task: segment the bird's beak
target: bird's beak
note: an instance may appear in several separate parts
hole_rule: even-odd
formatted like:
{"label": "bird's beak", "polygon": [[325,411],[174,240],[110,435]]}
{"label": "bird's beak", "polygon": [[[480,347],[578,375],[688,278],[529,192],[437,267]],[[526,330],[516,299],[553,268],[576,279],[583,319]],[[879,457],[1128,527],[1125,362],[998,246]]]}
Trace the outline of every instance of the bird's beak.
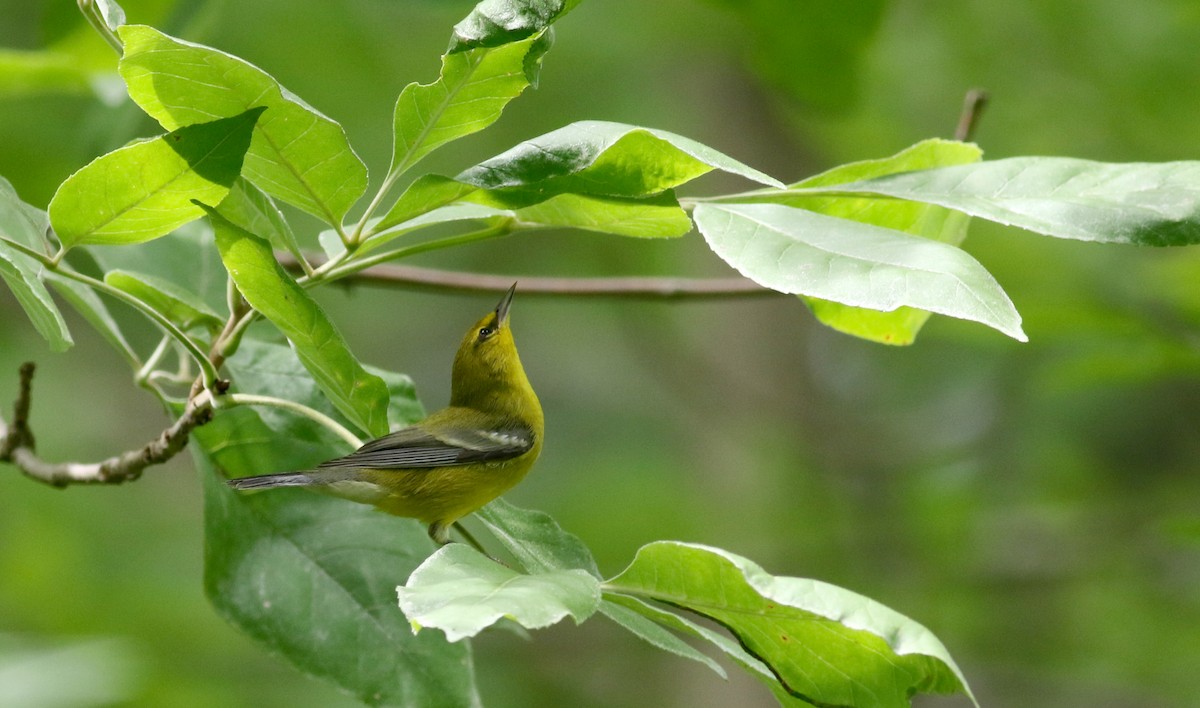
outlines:
{"label": "bird's beak", "polygon": [[502,326],[507,323],[508,315],[511,304],[518,283],[514,283],[503,297],[497,306],[495,311],[496,315],[496,321],[498,326]]}

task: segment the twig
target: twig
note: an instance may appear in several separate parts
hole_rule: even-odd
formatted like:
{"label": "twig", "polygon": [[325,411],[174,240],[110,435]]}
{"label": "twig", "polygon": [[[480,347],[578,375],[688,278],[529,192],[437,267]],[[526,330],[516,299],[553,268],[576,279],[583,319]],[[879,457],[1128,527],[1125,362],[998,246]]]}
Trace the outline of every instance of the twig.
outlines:
{"label": "twig", "polygon": [[[374,266],[342,278],[346,281],[371,283],[390,286],[461,292],[505,291],[515,280],[519,280],[521,295],[600,296],[638,298],[717,298],[779,296],[778,292],[767,289],[745,278],[710,278],[607,277],[599,278],[515,277],[458,272],[391,264]],[[277,253],[279,263],[290,270],[300,271],[299,263],[290,254]],[[319,262],[319,258],[310,256],[309,261]]]}
{"label": "twig", "polygon": [[955,139],[964,142],[972,140],[979,120],[989,100],[989,93],[983,89],[970,89],[965,96],[962,112],[954,135]]}
{"label": "twig", "polygon": [[60,488],[73,484],[116,484],[137,479],[147,467],[168,461],[184,448],[193,429],[209,421],[212,415],[212,401],[208,395],[192,399],[181,416],[154,440],[137,449],[128,451],[99,462],[87,463],[50,463],[37,457],[33,436],[29,428],[28,415],[31,403],[31,383],[35,367],[33,363],[24,363],[20,369],[20,382],[12,425],[8,426],[0,418],[0,462],[10,462],[32,479]]}

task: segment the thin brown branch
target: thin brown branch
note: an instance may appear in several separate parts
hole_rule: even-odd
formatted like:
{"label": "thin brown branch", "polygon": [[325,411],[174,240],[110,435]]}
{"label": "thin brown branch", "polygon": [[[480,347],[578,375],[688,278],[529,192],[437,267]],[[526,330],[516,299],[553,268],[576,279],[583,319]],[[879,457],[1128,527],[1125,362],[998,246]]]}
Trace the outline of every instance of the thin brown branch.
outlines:
{"label": "thin brown branch", "polygon": [[963,107],[954,136],[957,141],[971,141],[983,112],[989,100],[989,93],[983,89],[971,89],[965,95]]}
{"label": "thin brown branch", "polygon": [[[522,297],[531,295],[588,296],[670,299],[779,296],[778,292],[767,289],[745,278],[598,277],[594,278],[520,277],[457,272],[394,264],[375,266],[345,277],[340,280],[398,287],[457,292],[504,291],[518,279]],[[277,253],[280,263],[289,270],[300,271],[300,264],[289,254]],[[309,257],[315,268],[320,265],[320,258]]]}
{"label": "thin brown branch", "polygon": [[138,449],[127,451],[99,462],[85,463],[71,462],[53,463],[43,460],[36,454],[33,436],[29,428],[28,414],[31,403],[31,385],[34,369],[33,363],[25,363],[20,370],[20,383],[12,426],[8,426],[0,418],[0,462],[10,462],[32,479],[60,488],[75,484],[116,484],[137,479],[147,467],[168,461],[184,448],[193,429],[209,421],[212,415],[212,402],[207,396],[190,401],[183,414],[156,438]]}

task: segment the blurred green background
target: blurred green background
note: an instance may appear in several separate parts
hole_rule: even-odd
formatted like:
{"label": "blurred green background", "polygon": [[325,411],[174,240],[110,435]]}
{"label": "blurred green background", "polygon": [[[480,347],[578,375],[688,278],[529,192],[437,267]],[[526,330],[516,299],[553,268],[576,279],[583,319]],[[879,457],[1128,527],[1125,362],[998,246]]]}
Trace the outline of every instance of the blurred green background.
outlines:
{"label": "blurred green background", "polygon": [[[976,324],[934,318],[911,349],[886,349],[825,330],[792,298],[676,303],[518,297],[513,316],[522,356],[546,408],[549,442],[536,472],[508,498],[547,511],[590,544],[606,574],[618,572],[642,543],[669,538],[713,544],[752,558],[773,573],[819,578],[862,592],[924,623],[947,644],[985,706],[1194,706],[1200,692],[1200,251],[1095,246],[976,223],[966,246],[996,275],[1023,314],[1031,342],[1022,346]],[[424,168],[451,173],[517,142],[581,118],[617,120],[682,132],[789,182],[845,161],[885,156],[925,137],[952,135],[965,91],[984,86],[993,96],[976,137],[990,158],[1041,153],[1121,162],[1194,159],[1200,145],[1200,6],[1190,0],[1007,2],[605,0],[584,3],[561,23],[538,89],[513,103],[495,128],[439,152]],[[125,487],[53,490],[0,467],[0,704],[18,706],[341,706],[351,701],[264,653],[217,618],[201,594],[201,496],[187,455]],[[392,103],[406,82],[434,80],[450,28],[473,4],[435,0],[139,2],[124,2],[129,18],[246,57],[344,126],[376,177],[387,167]],[[0,0],[0,171],[26,200],[44,208],[59,181],[93,157],[156,128],[120,96],[112,52],[87,29],[71,1]],[[501,631],[475,642],[481,687],[488,706],[769,706],[769,693],[734,668],[725,683],[698,665],[659,653],[598,618],[520,638]],[[38,361],[33,423],[45,458],[94,460],[143,443],[164,426],[156,401],[134,387],[122,361],[77,318],[69,319],[78,346],[64,354],[50,354],[7,291],[0,292],[0,406],[8,413],[20,361]],[[320,297],[363,360],[413,375],[428,407],[446,402],[450,360],[461,329],[494,299],[358,287],[321,291]],[[697,236],[656,243],[577,233],[545,233],[430,255],[424,265],[517,275],[728,274]],[[32,82],[13,69],[14,51],[42,51],[48,68]],[[706,177],[696,192],[743,188],[738,182]],[[92,82],[82,82],[63,64],[95,68]],[[966,705],[961,699],[918,699],[921,706]]]}

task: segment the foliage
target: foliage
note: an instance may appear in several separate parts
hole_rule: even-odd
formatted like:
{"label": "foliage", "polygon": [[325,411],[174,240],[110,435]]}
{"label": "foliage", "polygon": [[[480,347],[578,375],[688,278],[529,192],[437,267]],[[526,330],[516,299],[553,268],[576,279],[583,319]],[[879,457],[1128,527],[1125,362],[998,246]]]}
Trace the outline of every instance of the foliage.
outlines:
{"label": "foliage", "polygon": [[[308,466],[336,452],[340,442],[326,430],[280,410],[254,411],[239,403],[239,393],[285,399],[374,436],[412,420],[418,408],[410,386],[396,373],[369,370],[308,291],[407,255],[556,226],[645,238],[679,238],[695,227],[718,256],[763,287],[801,296],[824,324],[892,345],[911,343],[930,312],[976,321],[1023,341],[1020,316],[998,282],[961,246],[971,216],[1065,239],[1167,246],[1198,243],[1195,163],[1107,164],[1060,158],[1017,158],[981,163],[977,147],[956,141],[924,141],[888,158],[846,165],[789,185],[705,145],[668,131],[601,121],[578,122],[529,140],[450,177],[409,172],[434,150],[493,124],[508,102],[536,83],[553,28],[574,3],[486,0],[456,28],[437,81],[405,87],[393,113],[394,150],[380,187],[355,220],[346,221],[367,188],[367,172],[341,126],[297,98],[263,70],[227,53],[124,22],[114,3],[101,3],[102,25],[123,51],[119,69],[131,98],[168,132],[100,156],[62,183],[45,213],[20,200],[7,182],[0,182],[0,274],[53,350],[71,346],[70,333],[45,283],[55,287],[132,362],[141,382],[177,411],[195,369],[199,390],[218,402],[215,420],[196,432],[205,480],[206,592],[223,617],[303,670],[336,683],[369,704],[477,704],[469,645],[459,642],[504,619],[535,629],[569,616],[579,623],[599,612],[659,648],[720,668],[679,635],[707,642],[762,679],[783,703],[904,706],[915,692],[971,693],[945,647],[924,627],[867,598],[818,581],[774,576],[727,550],[670,542],[650,544],[617,576],[603,581],[589,551],[546,516],[497,502],[479,515],[521,568],[510,570],[460,546],[424,557],[428,544],[416,523],[383,517],[347,503],[285,492],[243,498],[220,484],[223,476]],[[97,293],[131,304],[162,329],[162,344],[143,359]],[[226,302],[213,302],[208,285],[176,273],[196,235],[206,258],[219,257],[229,277]],[[324,221],[327,261],[310,263],[275,199]],[[134,249],[157,238],[181,245],[175,260],[138,269],[108,265],[110,248]],[[748,179],[761,187],[741,194],[680,197],[674,191],[715,169]],[[275,260],[276,248],[297,257],[303,274],[293,275]],[[736,643],[675,609],[712,619],[732,633]],[[206,213],[210,227],[191,234],[181,228]],[[447,238],[432,227],[469,227]],[[388,205],[402,179],[407,188]],[[216,382],[232,380],[228,396]]]}

